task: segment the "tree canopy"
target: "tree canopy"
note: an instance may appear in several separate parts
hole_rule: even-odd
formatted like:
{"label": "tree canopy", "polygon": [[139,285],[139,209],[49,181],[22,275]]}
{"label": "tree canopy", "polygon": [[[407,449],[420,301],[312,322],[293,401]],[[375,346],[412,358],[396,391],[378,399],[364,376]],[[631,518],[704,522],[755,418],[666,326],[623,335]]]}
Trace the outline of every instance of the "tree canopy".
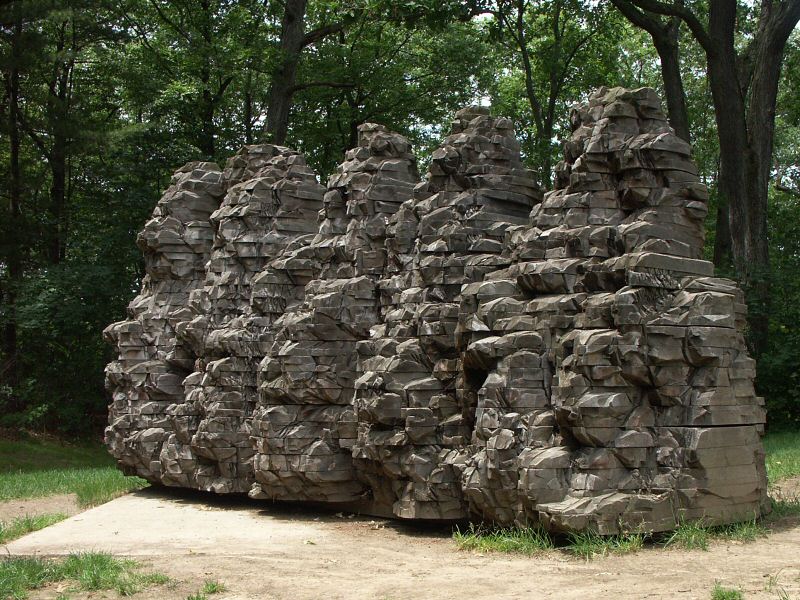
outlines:
{"label": "tree canopy", "polygon": [[111,356],[99,335],[106,324],[121,318],[144,273],[135,238],[176,168],[191,160],[223,161],[243,144],[268,140],[300,149],[324,180],[354,143],[358,124],[377,121],[408,136],[423,164],[440,140],[455,110],[471,103],[491,104],[494,112],[513,119],[526,161],[547,188],[569,127],[569,107],[600,85],[652,86],[662,94],[673,128],[693,143],[696,161],[711,192],[707,253],[722,274],[739,278],[749,292],[752,347],[759,361],[759,382],[775,426],[800,422],[800,336],[796,328],[800,285],[800,3],[791,1],[677,0],[472,0],[468,2],[420,0],[56,0],[11,0],[0,5],[0,68],[4,77],[0,105],[0,157],[5,175],[0,182],[0,426],[46,428],[76,435],[98,430],[106,418],[102,368]]}

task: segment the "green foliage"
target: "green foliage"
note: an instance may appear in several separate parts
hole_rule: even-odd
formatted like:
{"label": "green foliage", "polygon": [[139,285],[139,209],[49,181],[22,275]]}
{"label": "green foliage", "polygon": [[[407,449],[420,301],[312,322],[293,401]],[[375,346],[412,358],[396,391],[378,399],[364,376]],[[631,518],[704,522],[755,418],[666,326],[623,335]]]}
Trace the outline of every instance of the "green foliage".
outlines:
{"label": "green foliage", "polygon": [[139,566],[135,561],[118,559],[104,553],[81,553],[70,555],[64,560],[52,560],[37,558],[5,558],[0,563],[0,598],[27,598],[27,592],[39,588],[48,583],[68,580],[75,583],[75,591],[116,590],[120,595],[130,596],[152,585],[163,585],[170,579],[160,573],[143,573],[139,571]]}
{"label": "green foliage", "polygon": [[43,514],[31,516],[27,515],[23,517],[16,518],[9,522],[0,521],[0,545],[29,533],[40,530],[67,518],[65,514],[58,513],[52,514]]}
{"label": "green foliage", "polygon": [[5,458],[0,468],[0,501],[21,498],[42,497],[54,494],[76,493],[80,506],[91,506],[105,502],[126,492],[144,487],[148,484],[138,477],[127,477],[116,468],[112,459],[102,446],[72,446],[46,442],[0,440],[0,453]]}
{"label": "green foliage", "polygon": [[534,555],[554,548],[554,544],[549,534],[544,530],[530,527],[522,528],[513,527],[505,528],[486,528],[471,524],[465,532],[457,528],[453,535],[457,547],[462,550],[469,550],[481,552],[492,552],[515,553],[527,555]]}
{"label": "green foliage", "polygon": [[796,367],[800,362],[800,329],[796,326],[800,319],[800,304],[796,301],[800,294],[800,197],[777,191],[772,194],[769,218],[772,271],[767,275],[771,293],[771,301],[768,307],[749,305],[749,311],[766,311],[769,316],[769,347],[759,359],[757,384],[759,393],[765,396],[770,427],[777,429],[800,429],[800,373]]}
{"label": "green foliage", "polygon": [[[134,242],[174,169],[191,160],[223,160],[243,144],[259,141],[266,111],[267,91],[280,58],[281,3],[246,0],[235,2],[67,0],[56,3],[17,0],[0,5],[2,23],[22,22],[19,38],[9,26],[0,31],[0,67],[7,76],[14,67],[20,74],[20,128],[21,214],[14,218],[9,206],[10,177],[0,177],[0,333],[16,324],[18,338],[15,356],[7,355],[5,336],[0,338],[0,427],[29,428],[72,436],[96,434],[105,423],[107,398],[102,370],[115,354],[100,338],[104,326],[122,318],[143,277],[142,261]],[[324,180],[354,143],[358,124],[378,121],[410,137],[423,169],[455,110],[469,103],[491,101],[494,113],[513,119],[526,161],[546,184],[570,129],[568,108],[601,84],[662,87],[658,58],[648,34],[631,26],[609,4],[579,0],[509,2],[406,0],[309,0],[305,31],[338,24],[343,29],[306,45],[300,60],[287,144],[302,150]],[[800,426],[800,333],[800,174],[800,34],[794,32],[787,47],[778,100],[769,223],[771,301],[767,306],[750,305],[751,314],[762,311],[770,317],[770,345],[758,361],[758,391],[766,397],[771,428]],[[685,26],[681,34],[681,71],[686,89],[695,161],[711,192],[706,257],[714,255],[719,147],[703,52]],[[10,119],[0,119],[0,164],[10,173]],[[515,41],[512,22],[503,22],[498,13],[510,16],[521,5],[524,40]],[[66,168],[63,207],[52,194],[58,167]],[[741,14],[739,45],[752,35],[752,10]],[[0,114],[9,115],[9,93],[0,97]],[[11,258],[20,258],[22,275],[10,273]],[[531,60],[528,77],[522,60],[523,48]]]}
{"label": "green foliage", "polygon": [[714,586],[711,593],[711,600],[743,600],[744,596],[741,590],[734,588],[729,588],[723,587],[718,581]]}
{"label": "green foliage", "polygon": [[771,498],[771,504],[772,510],[770,514],[770,519],[779,519],[787,517],[800,517],[800,497],[794,497],[796,498],[782,499]]}

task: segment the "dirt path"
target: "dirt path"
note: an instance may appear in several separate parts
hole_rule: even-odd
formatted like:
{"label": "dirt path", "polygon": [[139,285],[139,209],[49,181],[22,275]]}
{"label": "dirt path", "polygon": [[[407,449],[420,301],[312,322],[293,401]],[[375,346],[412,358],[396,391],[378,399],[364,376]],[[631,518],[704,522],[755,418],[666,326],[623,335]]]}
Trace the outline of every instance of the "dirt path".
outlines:
{"label": "dirt path", "polygon": [[61,513],[70,516],[77,514],[81,509],[78,504],[76,494],[65,494],[63,495],[56,495],[40,498],[5,501],[0,502],[0,521],[11,521],[17,518],[47,514]]}
{"label": "dirt path", "polygon": [[[185,598],[209,579],[221,580],[228,590],[211,598],[221,600],[369,599],[536,598],[580,599],[595,598],[654,598],[707,599],[715,582],[742,589],[746,598],[779,598],[782,589],[789,598],[800,598],[800,523],[797,519],[780,522],[771,536],[748,543],[714,543],[708,552],[650,548],[633,555],[598,558],[588,562],[556,552],[532,558],[459,552],[455,548],[448,528],[421,527],[302,508],[253,503],[194,494],[144,491],[122,497],[15,541],[1,550],[13,554],[63,554],[77,550],[106,550],[115,554],[134,556],[152,570],[158,570],[180,581],[177,586],[154,588],[135,597],[143,599]],[[58,590],[52,587],[31,598],[55,598]],[[95,594],[91,598],[116,598],[115,593]]]}

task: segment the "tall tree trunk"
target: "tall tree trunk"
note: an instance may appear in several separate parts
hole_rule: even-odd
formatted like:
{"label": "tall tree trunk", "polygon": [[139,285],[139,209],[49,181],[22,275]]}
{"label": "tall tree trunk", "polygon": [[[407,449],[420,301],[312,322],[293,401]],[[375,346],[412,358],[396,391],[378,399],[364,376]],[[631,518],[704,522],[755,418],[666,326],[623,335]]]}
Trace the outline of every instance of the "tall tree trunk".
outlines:
{"label": "tall tree trunk", "polygon": [[252,71],[248,68],[246,75],[244,91],[244,116],[243,116],[245,132],[245,144],[253,144],[253,104],[252,81]]}
{"label": "tall tree trunk", "polygon": [[662,77],[668,112],[669,121],[678,136],[685,140],[690,142],[690,127],[686,96],[680,71],[680,48],[679,44],[680,30],[680,19],[674,16],[667,17],[668,21],[664,23],[660,15],[641,9],[629,0],[611,0],[615,7],[634,25],[643,29],[649,33],[660,59]]}
{"label": "tall tree trunk", "polygon": [[53,94],[49,97],[48,108],[48,116],[52,138],[48,159],[51,175],[50,200],[49,210],[50,228],[47,251],[49,262],[54,265],[59,263],[65,258],[67,232],[66,221],[67,191],[67,168],[69,133],[67,124],[69,108],[69,85],[73,63],[69,62],[62,65]]}
{"label": "tall tree trunk", "polygon": [[211,70],[209,64],[212,45],[211,20],[212,16],[209,1],[201,0],[200,5],[201,11],[199,17],[202,21],[200,28],[203,42],[202,54],[205,55],[203,65],[200,71],[200,78],[202,86],[198,108],[201,126],[198,138],[198,147],[206,159],[213,160],[215,153],[215,127],[214,123],[215,109],[214,95],[211,89]]}
{"label": "tall tree trunk", "polygon": [[210,75],[208,69],[203,68],[201,72],[201,80],[203,87],[198,108],[201,128],[198,137],[198,147],[206,159],[213,159],[215,152],[215,131],[214,120],[215,110],[212,93],[210,89]]}
{"label": "tall tree trunk", "polygon": [[[739,278],[750,293],[751,313],[749,319],[754,355],[759,356],[767,346],[770,297],[770,267],[767,222],[768,187],[773,149],[775,109],[783,53],[790,34],[800,20],[800,0],[761,0],[757,29],[746,49],[738,54],[734,43],[738,3],[734,0],[710,0],[707,26],[680,0],[671,3],[646,0],[611,0],[616,4],[622,2],[636,5],[639,9],[679,18],[686,24],[705,52],[720,147],[719,183],[720,207],[727,207],[732,261]],[[725,234],[725,219],[718,218],[718,237]],[[725,240],[721,238],[718,249],[721,255]]]}
{"label": "tall tree trunk", "polygon": [[282,21],[280,44],[281,59],[278,67],[274,72],[269,86],[266,131],[269,141],[276,144],[284,144],[288,133],[288,124],[298,65],[304,45],[305,32],[304,27],[307,0],[285,0],[285,9]]}
{"label": "tall tree trunk", "polygon": [[[756,357],[766,348],[768,341],[768,320],[770,304],[770,265],[767,222],[768,192],[774,137],[774,120],[783,51],[790,32],[800,17],[799,2],[789,7],[763,1],[758,33],[753,43],[750,71],[743,73],[744,82],[740,77],[734,38],[736,18],[736,3],[729,0],[713,0],[709,12],[709,33],[713,46],[708,53],[709,76],[714,103],[720,144],[720,175],[719,188],[723,207],[727,202],[731,240],[731,254],[737,274],[750,293],[751,313],[750,317],[751,341]],[[779,20],[775,14],[784,9],[788,12]]]}
{"label": "tall tree trunk", "polygon": [[717,267],[730,267],[732,260],[731,235],[729,217],[729,207],[725,198],[718,196],[717,201],[717,207],[713,261]]}
{"label": "tall tree trunk", "polygon": [[2,341],[2,356],[3,360],[0,364],[0,378],[11,390],[11,402],[7,409],[15,413],[22,409],[18,394],[19,376],[17,320],[16,311],[19,285],[23,276],[21,221],[22,184],[20,166],[20,154],[21,138],[19,120],[19,98],[20,82],[19,65],[21,54],[22,18],[17,16],[14,22],[11,40],[11,62],[6,79],[9,102],[9,136],[10,140],[9,159],[9,207],[10,225],[8,232],[12,239],[8,240],[9,251],[6,257],[8,270],[8,281],[5,292],[6,318]]}
{"label": "tall tree trunk", "polygon": [[688,115],[687,100],[680,70],[680,57],[679,38],[680,20],[673,17],[665,28],[663,35],[652,36],[653,41],[660,59],[662,76],[667,105],[669,122],[677,135],[688,142],[690,138],[690,124]]}

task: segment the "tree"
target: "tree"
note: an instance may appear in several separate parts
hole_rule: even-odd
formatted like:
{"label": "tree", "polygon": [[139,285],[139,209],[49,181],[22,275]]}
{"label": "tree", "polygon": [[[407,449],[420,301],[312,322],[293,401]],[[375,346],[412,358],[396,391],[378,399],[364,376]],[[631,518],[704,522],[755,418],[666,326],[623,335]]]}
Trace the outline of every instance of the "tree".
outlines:
{"label": "tree", "polygon": [[[345,25],[341,22],[324,24],[308,32],[304,31],[307,8],[307,0],[285,0],[279,44],[280,56],[270,82],[266,129],[266,133],[270,141],[277,144],[285,143],[288,130],[290,110],[293,96],[301,87],[296,84],[297,67],[303,50],[331,34],[341,32]],[[337,87],[345,84],[335,82],[306,83],[303,87],[318,85]]]}
{"label": "tree", "polygon": [[323,176],[331,172],[342,159],[344,152],[357,145],[357,126],[367,121],[378,122],[409,137],[418,156],[422,159],[441,141],[441,136],[456,110],[474,102],[479,96],[478,81],[486,79],[484,72],[494,67],[485,57],[489,50],[475,24],[455,22],[444,28],[423,26],[410,28],[399,22],[375,19],[362,19],[345,30],[341,36],[332,37],[320,43],[314,52],[305,57],[298,69],[298,81],[312,81],[315,73],[325,73],[327,78],[340,86],[310,86],[299,89],[295,95],[290,135],[291,143],[304,152],[310,162]]}
{"label": "tree", "polygon": [[[142,95],[138,102],[143,110],[155,121],[162,123],[171,117],[181,124],[181,135],[196,147],[205,160],[215,160],[219,155],[220,120],[229,106],[229,98],[249,77],[251,95],[248,105],[250,112],[247,129],[253,126],[254,102],[252,96],[252,85],[257,73],[266,69],[268,42],[272,34],[265,4],[259,0],[128,0],[115,6],[115,15],[132,37],[123,57],[130,71],[126,76],[131,90]],[[244,115],[243,106],[238,106],[239,115]]]}
{"label": "tree", "polygon": [[[528,122],[534,132],[527,149],[529,162],[539,170],[543,186],[549,187],[553,163],[558,120],[566,117],[568,104],[577,100],[586,89],[601,85],[615,78],[608,75],[615,69],[615,55],[619,53],[615,32],[619,27],[609,26],[614,16],[603,7],[581,0],[549,0],[542,2],[527,0],[498,0],[485,10],[494,17],[488,28],[491,39],[498,42],[505,53],[506,66],[493,83],[493,100],[504,112],[520,98],[527,102],[530,118],[522,121],[523,131]],[[512,81],[518,74],[521,80],[521,91]],[[511,114],[518,112],[512,107]]]}
{"label": "tree", "polygon": [[665,96],[667,104],[669,120],[677,135],[690,142],[690,128],[686,96],[680,69],[680,50],[679,45],[681,20],[675,16],[664,19],[656,13],[640,9],[629,0],[611,0],[612,4],[634,25],[649,33],[659,56]]}
{"label": "tree", "polygon": [[751,35],[737,45],[737,23],[741,27],[748,10],[733,0],[710,0],[707,13],[678,0],[671,2],[656,0],[628,0],[641,10],[682,20],[705,52],[720,146],[719,192],[720,200],[717,229],[719,261],[729,254],[737,275],[752,292],[750,325],[752,341],[756,356],[763,351],[768,341],[769,281],[770,264],[767,221],[768,191],[771,174],[776,102],[785,46],[792,31],[800,19],[800,3],[795,0],[761,0]]}
{"label": "tree", "polygon": [[[21,148],[20,105],[20,71],[22,66],[23,18],[20,5],[14,5],[3,22],[3,29],[8,38],[9,53],[4,62],[4,78],[8,111],[9,159],[9,180],[7,218],[8,225],[4,230],[3,252],[0,256],[6,273],[2,281],[0,300],[5,312],[0,351],[0,380],[4,380],[10,390],[14,390],[19,382],[17,317],[16,312],[18,290],[24,276],[20,235],[22,231],[22,181],[20,161]],[[12,395],[9,409],[20,410],[19,398]]]}

